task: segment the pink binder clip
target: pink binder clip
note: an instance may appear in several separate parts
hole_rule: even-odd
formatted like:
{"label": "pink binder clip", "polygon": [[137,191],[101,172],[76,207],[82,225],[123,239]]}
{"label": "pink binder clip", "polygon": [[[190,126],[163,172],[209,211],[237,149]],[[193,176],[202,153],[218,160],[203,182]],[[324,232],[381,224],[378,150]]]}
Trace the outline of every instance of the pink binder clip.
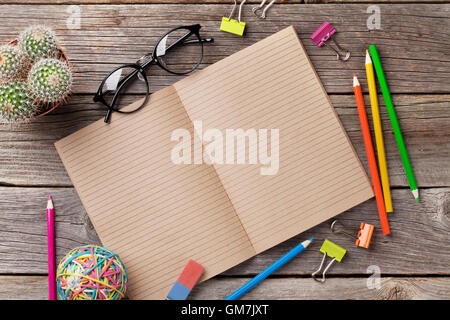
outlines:
{"label": "pink binder clip", "polygon": [[342,59],[340,60],[347,61],[350,57],[350,52],[342,47],[334,40],[332,36],[337,31],[333,27],[329,22],[325,21],[310,37],[316,45],[320,47],[326,45],[326,41],[330,39],[335,44],[336,48],[329,46],[337,55],[337,60]]}

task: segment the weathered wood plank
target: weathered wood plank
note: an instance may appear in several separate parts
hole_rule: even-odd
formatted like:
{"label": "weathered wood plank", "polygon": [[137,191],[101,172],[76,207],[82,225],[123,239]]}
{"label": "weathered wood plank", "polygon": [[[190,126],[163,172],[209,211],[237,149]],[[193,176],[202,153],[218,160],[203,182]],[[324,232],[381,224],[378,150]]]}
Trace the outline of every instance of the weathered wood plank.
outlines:
{"label": "weathered wood plank", "polygon": [[[355,235],[361,220],[376,226],[370,249],[356,247],[353,240],[343,235],[329,233],[330,222],[326,222],[263,253],[227,271],[225,275],[252,275],[258,273],[299,242],[312,236],[316,239],[303,254],[275,274],[284,275],[309,275],[319,266],[322,256],[318,251],[325,237],[348,249],[347,255],[342,263],[336,263],[329,272],[330,275],[353,274],[366,274],[368,265],[378,265],[382,274],[393,275],[429,275],[449,275],[450,256],[447,249],[450,245],[449,231],[450,227],[450,188],[433,188],[421,190],[421,205],[416,204],[409,190],[405,189],[394,189],[392,195],[394,202],[395,213],[389,215],[392,235],[384,237],[380,231],[377,211],[374,198],[340,215],[339,219],[352,230]],[[43,274],[47,273],[45,204],[49,193],[53,195],[56,211],[56,252],[58,261],[74,247],[91,243],[99,244],[99,240],[73,188],[22,188],[0,187],[0,264],[0,274],[14,273]]]}
{"label": "weathered wood plank", "polygon": [[[253,16],[249,7],[242,16],[247,23],[247,33],[244,38],[218,31],[220,19],[230,11],[230,5],[213,5],[209,4],[191,5],[91,5],[81,6],[81,29],[69,29],[66,24],[69,17],[68,6],[60,5],[38,5],[34,6],[8,5],[1,6],[0,42],[10,40],[29,24],[45,22],[53,26],[74,66],[75,76],[74,92],[79,93],[93,93],[101,80],[115,65],[133,62],[145,53],[149,52],[156,41],[164,32],[175,26],[186,24],[201,23],[203,36],[213,36],[217,42],[207,47],[203,66],[213,63],[289,25],[295,26],[326,88],[328,93],[352,93],[351,76],[354,71],[364,75],[364,50],[370,44],[377,43],[392,93],[448,93],[450,89],[450,62],[449,58],[450,44],[442,40],[450,28],[449,4],[381,5],[381,30],[368,30],[366,23],[368,17],[366,4],[355,4],[304,5],[300,4],[278,5],[271,9],[269,19],[261,20]],[[346,63],[336,61],[332,51],[314,45],[308,36],[325,20],[331,21],[338,31],[337,39],[340,44],[352,51],[352,58]],[[158,89],[176,81],[178,77],[168,75],[163,71],[153,68],[149,71],[152,88]]]}
{"label": "weathered wood plank", "polygon": [[[93,104],[91,96],[73,96],[68,104],[41,119],[22,125],[0,125],[0,184],[27,186],[73,186],[52,143],[100,118],[104,115],[104,107]],[[419,187],[450,186],[450,116],[450,95],[395,95],[393,98]],[[343,123],[362,162],[366,165],[366,158],[354,96],[331,95],[331,99]],[[387,113],[380,95],[382,125],[384,129],[385,143],[391,186],[408,186],[406,178]],[[368,97],[366,94],[367,111],[371,122]],[[128,97],[130,102],[138,98]]]}
{"label": "weathered wood plank", "polygon": [[[181,4],[179,3],[188,4],[229,4],[230,0],[2,0],[2,3],[7,4],[30,4],[28,5],[45,4],[88,4]],[[284,5],[303,3],[310,4],[329,3],[362,3],[366,2],[371,4],[376,3],[386,3],[393,2],[390,0],[375,0],[377,1],[369,0],[289,0],[284,2]],[[420,2],[443,3],[447,3],[449,0],[420,0]],[[261,3],[261,0],[247,0],[246,4],[257,4]],[[414,3],[414,0],[395,0],[396,3]]]}
{"label": "weathered wood plank", "polygon": [[[348,299],[381,300],[402,300],[415,299],[419,300],[444,299],[450,299],[450,277],[422,278],[413,277],[403,278],[390,277],[381,279],[380,287],[371,289],[367,288],[367,278],[362,278],[331,278],[324,284],[317,283],[311,279],[299,278],[281,278],[277,279],[269,278],[245,295],[242,299],[263,300],[261,299],[308,300],[318,299],[329,300],[344,300]],[[0,276],[1,285],[0,290],[0,299],[20,300],[25,299],[43,300],[48,299],[48,285],[46,276]],[[216,277],[198,285],[194,289],[189,299],[200,300],[222,299],[245,282],[249,278],[238,278]]]}
{"label": "weathered wood plank", "polygon": [[[69,251],[74,247],[91,243],[99,243],[98,237],[82,207],[74,189],[36,189],[2,188],[0,219],[0,253],[0,273],[40,273],[44,271],[42,263],[33,266],[35,261],[45,260],[46,251],[46,230],[45,209],[38,205],[41,201],[41,195],[51,192],[55,199],[55,205],[58,204],[59,210],[56,219],[55,231],[57,240],[57,251],[58,261]],[[18,261],[14,258],[18,256],[22,257]]]}
{"label": "weathered wood plank", "polygon": [[[336,278],[328,279],[324,285],[309,278],[291,278],[267,279],[257,287],[246,294],[242,299],[260,300],[258,299],[309,300],[321,299],[328,300],[345,300],[349,299],[360,300],[378,300],[443,299],[450,299],[450,277],[428,278],[400,278],[390,277],[381,279],[380,288],[369,289],[367,285],[368,280],[365,276],[361,278]],[[195,299],[199,300],[208,299],[222,299],[245,283],[249,279],[239,279],[217,278],[201,284],[195,288],[190,299]]]}

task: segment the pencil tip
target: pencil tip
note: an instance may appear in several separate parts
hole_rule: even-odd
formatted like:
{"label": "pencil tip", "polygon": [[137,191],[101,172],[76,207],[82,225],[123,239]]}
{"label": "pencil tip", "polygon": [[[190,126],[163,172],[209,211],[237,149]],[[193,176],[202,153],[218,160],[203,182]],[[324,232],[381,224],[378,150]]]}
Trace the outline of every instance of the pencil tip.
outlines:
{"label": "pencil tip", "polygon": [[372,62],[371,58],[367,49],[366,51],[365,64],[368,65],[366,64],[371,64]]}
{"label": "pencil tip", "polygon": [[49,195],[47,203],[47,209],[53,209],[54,207],[53,208],[53,203],[51,195]]}
{"label": "pencil tip", "polygon": [[307,248],[310,244],[312,242],[313,238],[309,238],[311,239],[306,240],[301,243],[304,248]]}
{"label": "pencil tip", "polygon": [[412,190],[413,195],[417,203],[419,203],[419,190],[417,189],[413,189],[415,190]]}
{"label": "pencil tip", "polygon": [[360,85],[358,78],[357,79],[355,72],[353,75],[353,87],[361,86]]}

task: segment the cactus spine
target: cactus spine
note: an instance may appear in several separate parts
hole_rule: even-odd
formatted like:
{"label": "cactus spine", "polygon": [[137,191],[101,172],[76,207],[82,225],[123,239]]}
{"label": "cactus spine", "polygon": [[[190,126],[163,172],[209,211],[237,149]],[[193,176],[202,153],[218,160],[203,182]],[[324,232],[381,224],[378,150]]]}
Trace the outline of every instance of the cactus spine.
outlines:
{"label": "cactus spine", "polygon": [[25,53],[30,60],[34,62],[42,58],[46,58],[55,57],[57,52],[58,52],[55,35],[51,28],[44,26],[36,25],[38,26],[32,26],[23,31],[20,36],[19,41],[19,45]]}
{"label": "cactus spine", "polygon": [[0,82],[6,82],[12,80],[16,80],[24,75],[24,71],[26,70],[27,66],[27,60],[25,54],[18,47],[10,45],[0,46]]}
{"label": "cactus spine", "polygon": [[21,122],[54,108],[65,99],[70,92],[72,83],[72,74],[68,63],[65,54],[58,48],[54,32],[48,27],[39,25],[29,27],[21,33],[16,45],[12,44],[0,46],[0,122]]}
{"label": "cactus spine", "polygon": [[0,115],[2,119],[13,122],[14,121],[22,121],[31,116],[34,115],[37,110],[38,106],[35,102],[29,90],[28,86],[25,82],[19,81],[5,83],[0,85]]}
{"label": "cactus spine", "polygon": [[34,96],[39,102],[48,103],[58,103],[65,99],[70,92],[72,79],[70,70],[66,63],[56,59],[42,59],[33,66],[28,75],[28,82]]}

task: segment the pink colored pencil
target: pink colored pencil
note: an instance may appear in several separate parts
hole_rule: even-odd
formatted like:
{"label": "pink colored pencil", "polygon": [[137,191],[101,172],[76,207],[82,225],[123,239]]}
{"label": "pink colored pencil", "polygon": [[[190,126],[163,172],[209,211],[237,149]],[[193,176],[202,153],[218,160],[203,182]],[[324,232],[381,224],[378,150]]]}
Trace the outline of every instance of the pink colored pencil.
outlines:
{"label": "pink colored pencil", "polygon": [[54,229],[54,208],[51,196],[49,195],[48,199],[47,208],[47,234],[48,256],[48,282],[49,296],[49,300],[56,300],[56,290],[55,273],[56,269],[55,262]]}

